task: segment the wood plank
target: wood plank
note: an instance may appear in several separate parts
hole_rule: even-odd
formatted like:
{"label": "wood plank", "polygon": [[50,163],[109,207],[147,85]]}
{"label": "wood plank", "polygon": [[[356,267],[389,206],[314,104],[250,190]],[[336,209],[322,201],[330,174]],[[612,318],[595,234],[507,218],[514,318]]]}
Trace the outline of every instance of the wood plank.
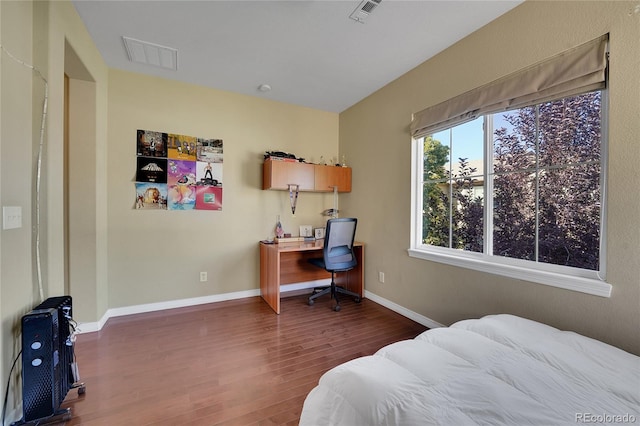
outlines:
{"label": "wood plank", "polygon": [[297,424],[305,397],[328,369],[354,358],[371,354],[386,344],[416,336],[427,328],[366,299],[358,304],[346,298],[341,300],[342,310],[334,313],[330,299],[319,298],[313,306],[306,305],[308,294],[281,299],[282,313],[278,315],[259,297],[115,318],[110,319],[101,332],[80,335],[76,344],[76,355],[82,379],[86,384],[86,394],[80,396],[72,389],[62,406],[73,410],[68,425],[191,425]]}
{"label": "wood plank", "polygon": [[274,311],[279,314],[280,312],[280,297],[278,285],[278,281],[280,274],[280,266],[278,250],[272,245],[259,244],[260,246],[260,284],[261,296]]}

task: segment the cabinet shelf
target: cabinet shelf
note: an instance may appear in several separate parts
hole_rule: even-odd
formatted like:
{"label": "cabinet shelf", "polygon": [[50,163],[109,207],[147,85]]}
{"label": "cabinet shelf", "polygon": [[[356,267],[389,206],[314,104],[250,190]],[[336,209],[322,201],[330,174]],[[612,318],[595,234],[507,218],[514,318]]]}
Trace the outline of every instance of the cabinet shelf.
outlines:
{"label": "cabinet shelf", "polygon": [[296,162],[266,159],[263,165],[263,189],[282,190],[288,190],[290,184],[298,184],[300,191],[315,192],[333,192],[334,186],[338,186],[338,192],[351,192],[351,183],[352,171],[350,167],[346,167],[318,165]]}

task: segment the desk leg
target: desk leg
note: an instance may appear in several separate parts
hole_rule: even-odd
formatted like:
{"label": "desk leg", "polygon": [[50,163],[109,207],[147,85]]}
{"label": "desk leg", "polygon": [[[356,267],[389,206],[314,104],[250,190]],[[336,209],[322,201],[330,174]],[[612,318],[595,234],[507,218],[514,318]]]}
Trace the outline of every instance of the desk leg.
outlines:
{"label": "desk leg", "polygon": [[260,244],[260,284],[261,296],[270,307],[278,314],[280,313],[280,271],[279,252],[271,245]]}

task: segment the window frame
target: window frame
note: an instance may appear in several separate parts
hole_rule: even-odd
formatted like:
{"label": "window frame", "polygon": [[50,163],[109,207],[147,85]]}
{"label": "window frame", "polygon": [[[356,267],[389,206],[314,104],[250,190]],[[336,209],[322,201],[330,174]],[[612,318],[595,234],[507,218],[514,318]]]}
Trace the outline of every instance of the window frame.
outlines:
{"label": "window frame", "polygon": [[[409,255],[411,257],[508,277],[518,280],[526,281],[603,297],[611,297],[612,286],[605,281],[606,264],[607,212],[606,194],[608,170],[608,120],[609,104],[608,89],[601,89],[601,132],[600,163],[601,208],[600,229],[599,270],[595,271],[565,266],[549,264],[533,261],[509,258],[485,253],[470,252],[457,249],[433,246],[422,243],[423,177],[423,137],[412,137],[411,182],[411,223]],[[493,126],[487,125],[484,130],[483,160],[484,164],[484,194],[492,194],[492,179],[487,178],[491,168],[493,145]],[[491,235],[492,227],[488,217],[489,211],[493,204],[492,197],[484,199],[484,230],[485,240]],[[485,241],[484,252],[489,244]],[[485,119],[485,123],[492,121]],[[453,127],[462,123],[455,123]]]}

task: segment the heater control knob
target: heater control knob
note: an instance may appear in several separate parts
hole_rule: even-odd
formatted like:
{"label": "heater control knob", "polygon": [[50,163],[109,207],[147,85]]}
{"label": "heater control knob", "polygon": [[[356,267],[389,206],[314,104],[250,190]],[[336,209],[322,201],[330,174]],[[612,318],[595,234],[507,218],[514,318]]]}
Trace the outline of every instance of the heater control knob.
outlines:
{"label": "heater control knob", "polygon": [[31,345],[31,349],[36,350],[40,349],[42,347],[42,343],[39,341],[34,341]]}
{"label": "heater control knob", "polygon": [[32,366],[37,367],[41,365],[43,361],[42,358],[36,358],[31,361]]}

